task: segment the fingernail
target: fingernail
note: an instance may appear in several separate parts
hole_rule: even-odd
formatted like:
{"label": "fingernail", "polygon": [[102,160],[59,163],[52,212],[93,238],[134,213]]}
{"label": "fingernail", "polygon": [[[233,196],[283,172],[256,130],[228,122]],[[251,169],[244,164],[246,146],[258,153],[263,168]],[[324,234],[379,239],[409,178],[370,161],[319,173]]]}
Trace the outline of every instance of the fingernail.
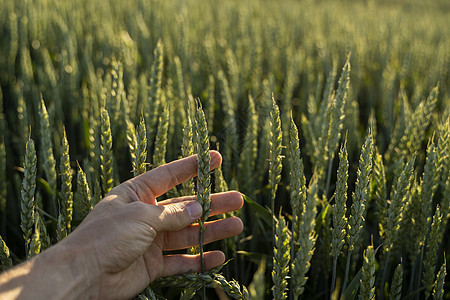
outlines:
{"label": "fingernail", "polygon": [[201,215],[202,211],[202,207],[201,206],[198,202],[194,201],[189,201],[185,206],[186,209],[189,215],[194,219],[198,219]]}

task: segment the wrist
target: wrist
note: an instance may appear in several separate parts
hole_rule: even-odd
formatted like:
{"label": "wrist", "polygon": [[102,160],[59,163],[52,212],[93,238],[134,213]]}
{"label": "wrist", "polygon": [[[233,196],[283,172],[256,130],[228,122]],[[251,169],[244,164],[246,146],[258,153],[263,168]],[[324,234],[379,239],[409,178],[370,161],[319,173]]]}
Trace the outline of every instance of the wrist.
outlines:
{"label": "wrist", "polygon": [[96,298],[99,292],[94,290],[97,285],[95,281],[96,275],[94,266],[87,261],[83,254],[84,250],[68,247],[63,241],[58,244],[48,249],[37,256],[0,275],[0,298],[5,299],[36,299],[37,294],[40,299],[81,299]]}

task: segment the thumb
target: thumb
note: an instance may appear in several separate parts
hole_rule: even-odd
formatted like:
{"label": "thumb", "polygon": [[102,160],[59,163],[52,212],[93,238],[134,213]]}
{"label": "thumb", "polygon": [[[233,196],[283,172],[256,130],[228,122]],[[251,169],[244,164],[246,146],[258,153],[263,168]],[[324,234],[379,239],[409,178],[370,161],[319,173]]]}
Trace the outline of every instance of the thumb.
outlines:
{"label": "thumb", "polygon": [[176,231],[181,229],[191,224],[196,220],[200,218],[202,213],[202,208],[200,204],[196,201],[187,201],[183,202],[175,203],[162,206],[155,206],[151,205],[151,210],[150,215],[148,221],[151,225],[157,232],[166,231]]}

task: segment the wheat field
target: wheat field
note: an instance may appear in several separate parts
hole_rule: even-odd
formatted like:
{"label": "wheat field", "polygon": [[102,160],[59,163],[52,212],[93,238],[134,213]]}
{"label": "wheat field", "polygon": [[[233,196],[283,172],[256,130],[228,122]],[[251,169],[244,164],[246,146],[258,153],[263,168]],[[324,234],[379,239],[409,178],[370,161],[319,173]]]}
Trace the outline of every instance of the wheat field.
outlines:
{"label": "wheat field", "polygon": [[[244,195],[245,204],[242,210],[219,217],[240,216],[246,229],[239,236],[185,251],[202,254],[204,249],[222,249],[230,261],[213,270],[158,279],[135,298],[140,299],[218,299],[220,294],[239,299],[450,299],[447,261],[450,257],[449,221],[450,215],[450,21],[450,2],[443,0],[425,2],[416,0],[381,1],[245,0],[216,1],[110,0],[104,1],[0,0],[0,268],[6,270],[37,254],[66,237],[114,185],[178,158],[198,154],[199,177],[177,186],[160,199],[196,194],[203,208],[200,226],[209,218],[209,194],[236,189]],[[210,174],[208,149],[219,150],[224,158],[222,166]]]}

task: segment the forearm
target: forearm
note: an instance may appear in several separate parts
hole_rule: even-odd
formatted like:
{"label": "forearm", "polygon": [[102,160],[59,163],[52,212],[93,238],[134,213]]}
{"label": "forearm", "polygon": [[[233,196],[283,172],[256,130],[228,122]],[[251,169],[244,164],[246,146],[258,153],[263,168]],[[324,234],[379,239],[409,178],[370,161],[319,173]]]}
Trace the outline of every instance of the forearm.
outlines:
{"label": "forearm", "polygon": [[83,255],[76,251],[78,249],[68,249],[63,242],[45,251],[39,255],[31,259],[0,275],[0,299],[82,299],[86,299],[96,295],[92,288],[94,285],[93,279],[95,275],[88,270],[89,264],[83,261]]}

